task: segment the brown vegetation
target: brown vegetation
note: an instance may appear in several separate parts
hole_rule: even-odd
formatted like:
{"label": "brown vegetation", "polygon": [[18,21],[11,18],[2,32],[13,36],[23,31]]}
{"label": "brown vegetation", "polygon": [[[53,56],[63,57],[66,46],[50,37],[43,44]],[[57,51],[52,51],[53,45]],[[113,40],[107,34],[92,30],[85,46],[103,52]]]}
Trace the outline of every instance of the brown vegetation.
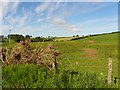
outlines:
{"label": "brown vegetation", "polygon": [[42,45],[41,46],[37,45],[36,46],[35,48],[31,48],[30,45],[31,40],[29,39],[28,39],[24,41],[20,41],[20,43],[18,43],[15,47],[11,48],[1,48],[0,53],[0,57],[1,55],[0,61],[1,61],[3,65],[16,64],[34,64],[43,65],[47,67],[49,69],[55,69],[55,67],[54,67],[56,62],[55,60],[58,55],[60,54],[58,50],[57,49],[56,51],[52,45],[49,45],[46,47]]}
{"label": "brown vegetation", "polygon": [[84,48],[85,54],[85,55],[87,58],[91,58],[96,56],[97,53],[96,50],[88,48],[86,48],[85,50]]}

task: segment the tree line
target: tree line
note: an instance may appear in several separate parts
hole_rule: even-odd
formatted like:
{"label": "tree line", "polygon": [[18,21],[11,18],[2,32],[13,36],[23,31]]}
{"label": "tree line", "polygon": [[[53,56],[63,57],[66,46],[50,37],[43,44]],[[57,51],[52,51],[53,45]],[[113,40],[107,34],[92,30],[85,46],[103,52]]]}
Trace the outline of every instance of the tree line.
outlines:
{"label": "tree line", "polygon": [[40,36],[36,37],[32,37],[31,35],[25,35],[25,36],[18,34],[11,34],[5,37],[4,35],[0,35],[0,42],[10,42],[8,41],[14,42],[18,42],[23,41],[27,39],[31,39],[32,42],[37,42],[48,41],[52,41],[56,38],[55,37],[47,36],[49,37],[44,37]]}

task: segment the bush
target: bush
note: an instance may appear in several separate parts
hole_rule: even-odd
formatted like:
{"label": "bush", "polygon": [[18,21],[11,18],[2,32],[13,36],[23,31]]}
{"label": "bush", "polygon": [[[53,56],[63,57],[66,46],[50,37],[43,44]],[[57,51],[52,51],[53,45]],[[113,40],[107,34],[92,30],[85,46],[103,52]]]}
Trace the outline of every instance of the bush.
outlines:
{"label": "bush", "polygon": [[58,50],[55,50],[53,46],[51,45],[49,45],[46,47],[42,45],[41,46],[37,45],[35,46],[37,47],[31,48],[30,45],[31,40],[29,38],[28,40],[22,41],[12,48],[6,48],[6,49],[4,48],[0,49],[0,57],[1,55],[0,61],[1,61],[3,65],[18,64],[32,64],[43,65],[47,67],[49,69],[55,69],[56,65],[55,67],[52,66],[54,66],[53,64],[57,65],[56,64],[56,57],[60,54]]}

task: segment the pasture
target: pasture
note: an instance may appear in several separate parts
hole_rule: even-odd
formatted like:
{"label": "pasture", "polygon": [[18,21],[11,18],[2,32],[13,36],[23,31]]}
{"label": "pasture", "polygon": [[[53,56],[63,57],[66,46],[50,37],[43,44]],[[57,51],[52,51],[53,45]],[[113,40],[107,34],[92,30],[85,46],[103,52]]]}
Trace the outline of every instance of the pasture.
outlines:
{"label": "pasture", "polygon": [[[118,33],[114,33],[114,34],[103,35],[95,36],[78,40],[69,41],[53,42],[46,42],[42,44],[46,44],[53,44],[57,50],[59,50],[61,54],[57,59],[60,65],[58,66],[62,67],[59,69],[68,69],[80,71],[84,71],[91,72],[99,74],[102,73],[106,75],[107,75],[108,61],[109,56],[111,56],[113,60],[113,75],[115,76],[119,76],[117,75],[118,73]],[[33,43],[30,45],[33,46],[33,47],[39,43]],[[42,45],[41,44],[41,43],[38,44]]]}
{"label": "pasture", "polygon": [[[64,40],[60,41],[58,40],[50,42],[34,42],[29,45],[33,48],[37,45],[38,46],[45,46],[49,44],[51,44],[61,53],[60,56],[57,57],[58,66],[58,70],[61,71],[73,71],[81,73],[88,73],[93,75],[96,74],[98,78],[99,77],[103,77],[106,81],[107,80],[108,68],[108,57],[109,59],[110,55],[113,61],[113,68],[112,75],[113,81],[116,76],[118,79],[118,33],[114,33],[110,34],[107,34],[103,35],[93,36],[76,40]],[[3,75],[9,71],[6,70],[10,70],[12,73],[12,69],[10,69],[10,66],[5,66],[7,67],[3,67]],[[10,44],[4,44],[3,42],[3,48],[7,47],[10,48],[15,46],[17,44],[13,43],[9,45]],[[36,67],[29,66],[32,68],[36,71]],[[115,87],[118,87],[118,81],[116,85],[115,83]],[[5,80],[5,83],[3,84],[7,83],[7,79],[2,79]],[[13,65],[11,68],[15,69],[14,68]],[[32,72],[32,69],[29,71]],[[26,69],[22,69],[20,70],[24,70]],[[7,77],[6,75],[5,77]],[[8,87],[10,87],[9,85]],[[49,85],[48,86],[49,88]]]}

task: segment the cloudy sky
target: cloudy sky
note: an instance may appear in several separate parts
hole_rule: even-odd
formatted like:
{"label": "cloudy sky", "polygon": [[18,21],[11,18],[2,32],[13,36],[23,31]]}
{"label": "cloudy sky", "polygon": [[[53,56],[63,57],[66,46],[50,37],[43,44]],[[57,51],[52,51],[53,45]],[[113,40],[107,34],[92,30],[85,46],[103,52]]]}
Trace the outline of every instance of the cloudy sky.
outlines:
{"label": "cloudy sky", "polygon": [[[107,2],[103,2],[103,0],[90,0],[86,0],[90,2],[69,2],[66,0],[64,0],[64,3],[62,0],[58,0],[54,2],[34,2],[21,2],[17,0],[14,2],[9,2],[6,0],[3,1],[5,2],[0,3],[0,13],[0,23],[1,27],[0,30],[0,34],[8,35],[10,27],[11,29],[11,33],[17,33],[25,35],[28,34],[34,36],[72,36],[78,34],[78,35],[82,35],[91,34],[108,32],[117,31],[118,29],[118,5],[117,0],[115,1],[117,2],[108,2],[113,0],[106,0]],[[97,1],[99,2],[94,2]]]}

